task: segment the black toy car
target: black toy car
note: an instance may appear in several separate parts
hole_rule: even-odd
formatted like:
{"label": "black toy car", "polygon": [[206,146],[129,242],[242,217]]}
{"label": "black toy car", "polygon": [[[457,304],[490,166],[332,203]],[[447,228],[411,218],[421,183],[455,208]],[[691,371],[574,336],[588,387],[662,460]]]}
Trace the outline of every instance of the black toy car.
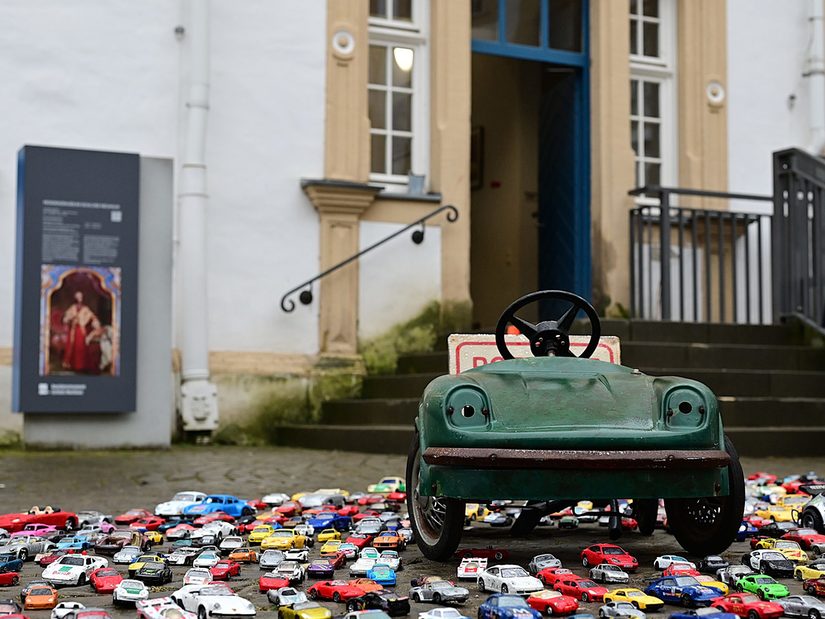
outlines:
{"label": "black toy car", "polygon": [[410,614],[410,607],[409,598],[405,596],[399,596],[391,592],[385,591],[373,591],[347,601],[347,611],[350,612],[362,610],[382,610],[390,616],[403,616]]}

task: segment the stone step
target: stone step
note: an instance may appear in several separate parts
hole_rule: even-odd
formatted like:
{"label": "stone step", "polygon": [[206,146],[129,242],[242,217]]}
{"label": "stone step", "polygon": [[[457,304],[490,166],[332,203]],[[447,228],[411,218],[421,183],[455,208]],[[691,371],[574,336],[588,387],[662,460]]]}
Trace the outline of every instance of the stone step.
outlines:
{"label": "stone step", "polygon": [[811,372],[776,370],[743,370],[680,368],[643,368],[642,371],[652,376],[676,376],[694,379],[705,384],[719,396],[757,396],[825,398],[825,372]]}
{"label": "stone step", "polygon": [[[628,321],[607,319],[602,321],[602,334],[618,336],[623,341],[670,342],[691,342],[725,344],[777,345],[802,344],[800,331],[797,325],[748,325],[705,323],[696,323],[634,320]],[[574,327],[573,332],[579,331],[584,328],[581,322]]]}
{"label": "stone step", "polygon": [[[633,367],[683,367],[767,370],[774,369],[811,371],[825,370],[825,349],[800,346],[733,345],[729,344],[640,342],[629,341],[621,344],[622,364]],[[446,352],[425,352],[400,355],[396,374],[423,373],[446,373],[448,369],[448,358]]]}
{"label": "stone step", "polygon": [[[407,454],[414,432],[413,425],[401,426],[293,425],[277,428],[276,444],[317,449],[370,453]],[[825,442],[825,426],[815,427],[789,427],[769,426],[756,428],[732,426],[725,428],[741,456],[762,457],[768,455],[778,457],[796,457],[821,456],[822,446]]]}
{"label": "stone step", "polygon": [[419,398],[399,399],[375,398],[377,399],[343,399],[324,402],[321,409],[321,423],[336,425],[411,425],[418,411]]}
{"label": "stone step", "polygon": [[444,373],[421,373],[419,374],[372,376],[368,376],[363,380],[362,397],[368,399],[376,398],[389,399],[412,398],[420,398],[425,387],[434,379]]}

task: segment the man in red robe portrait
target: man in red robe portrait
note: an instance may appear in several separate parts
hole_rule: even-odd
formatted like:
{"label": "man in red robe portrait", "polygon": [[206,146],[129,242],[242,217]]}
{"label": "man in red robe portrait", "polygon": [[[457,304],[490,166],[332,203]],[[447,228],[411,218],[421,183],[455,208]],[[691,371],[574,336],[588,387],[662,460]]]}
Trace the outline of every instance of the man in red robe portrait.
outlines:
{"label": "man in red robe portrait", "polygon": [[62,364],[64,369],[82,373],[95,372],[97,368],[97,363],[90,344],[95,336],[101,329],[101,322],[94,313],[83,301],[83,293],[79,291],[74,294],[75,302],[64,312],[62,321],[69,327],[68,337]]}

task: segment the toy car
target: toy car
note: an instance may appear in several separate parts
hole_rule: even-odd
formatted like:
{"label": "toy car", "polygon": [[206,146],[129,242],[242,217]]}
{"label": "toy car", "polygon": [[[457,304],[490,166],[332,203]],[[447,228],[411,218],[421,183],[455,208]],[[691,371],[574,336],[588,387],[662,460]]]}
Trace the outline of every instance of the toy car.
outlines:
{"label": "toy car", "polygon": [[27,524],[39,524],[52,525],[56,527],[67,531],[77,529],[79,525],[78,515],[72,512],[65,512],[59,509],[48,506],[41,508],[34,506],[24,513],[10,513],[0,515],[0,529],[4,530],[8,533],[13,533],[22,530]]}
{"label": "toy car", "polygon": [[227,580],[234,576],[240,576],[241,564],[233,559],[229,558],[220,560],[209,568],[213,580]]}
{"label": "toy car", "polygon": [[[523,296],[508,307],[499,319],[494,339],[504,361],[476,367],[457,375],[441,376],[430,383],[423,394],[407,464],[408,507],[419,548],[427,558],[445,561],[459,544],[463,528],[465,500],[486,501],[504,498],[541,502],[550,499],[567,500],[585,491],[590,499],[614,500],[620,497],[649,500],[634,517],[641,524],[656,521],[657,499],[664,496],[669,528],[684,549],[700,556],[725,550],[737,535],[744,507],[744,477],[733,444],[724,436],[717,400],[709,388],[695,381],[672,377],[648,377],[637,370],[589,359],[599,345],[600,325],[595,309],[581,297],[564,291],[542,291]],[[558,319],[531,323],[516,315],[523,307],[538,301],[569,307]],[[590,339],[579,359],[571,352],[569,332],[580,310],[590,319]],[[506,341],[507,324],[512,324],[527,338],[532,358],[514,359]],[[622,529],[618,512],[613,530]]]}
{"label": "toy car", "polygon": [[64,619],[68,613],[77,610],[85,608],[85,607],[82,603],[71,601],[59,602],[52,611],[49,619]]}
{"label": "toy car", "polygon": [[783,609],[785,616],[792,617],[806,617],[814,619],[825,615],[825,602],[813,596],[801,595],[793,595],[777,600],[777,602]]}
{"label": "toy car", "polygon": [[577,576],[568,576],[555,581],[554,589],[584,602],[597,601],[602,601],[605,594],[609,592],[605,587],[598,585],[591,580]]}
{"label": "toy car", "polygon": [[115,606],[124,605],[133,605],[140,601],[148,599],[149,591],[144,583],[137,580],[128,579],[120,581],[113,591],[113,603]]}
{"label": "toy car", "polygon": [[477,580],[480,592],[491,591],[496,591],[504,594],[513,593],[520,595],[530,594],[543,589],[543,583],[537,578],[532,576],[523,568],[517,565],[496,565],[488,568],[480,573]]}
{"label": "toy car", "polygon": [[794,569],[794,563],[788,559],[780,552],[773,550],[755,550],[742,556],[742,564],[754,569],[752,570],[780,577],[792,577]]}
{"label": "toy car", "polygon": [[174,592],[171,597],[180,607],[188,611],[197,613],[199,617],[209,619],[214,616],[253,617],[256,613],[255,606],[249,601],[239,596],[223,583],[211,583],[207,585],[187,585]]}
{"label": "toy car", "polygon": [[306,592],[309,597],[314,600],[318,598],[338,602],[362,596],[364,591],[357,587],[350,585],[345,581],[337,580],[331,581],[322,581],[314,584],[309,587]]}
{"label": "toy car", "polygon": [[400,477],[383,477],[378,483],[367,486],[367,493],[373,493],[384,494],[392,492],[406,492],[406,485],[404,480]]}
{"label": "toy car", "polygon": [[447,581],[441,580],[437,580],[422,585],[411,587],[409,594],[410,598],[416,602],[431,602],[436,604],[451,603],[463,604],[469,599],[469,591],[463,587],[456,586]]}
{"label": "toy car", "polygon": [[349,612],[369,610],[380,610],[390,616],[404,616],[409,614],[410,610],[409,598],[406,596],[401,596],[394,593],[382,591],[367,592],[361,596],[347,600],[346,607]]}
{"label": "toy car", "polygon": [[625,570],[633,572],[638,568],[638,561],[619,546],[612,544],[595,544],[581,551],[582,566],[586,567],[598,565],[605,563],[618,566]]}
{"label": "toy car", "polygon": [[577,599],[573,597],[565,595],[557,591],[542,590],[531,595],[527,598],[527,602],[530,607],[544,614],[551,615],[567,615],[574,612],[580,607]]}
{"label": "toy car", "polygon": [[488,568],[487,559],[483,558],[478,558],[466,557],[461,559],[461,563],[457,569],[457,577],[459,580],[464,579],[468,579],[477,580],[479,573]]}
{"label": "toy car", "polygon": [[592,580],[601,583],[629,583],[629,575],[617,566],[608,564],[601,564],[590,569],[589,575]]}
{"label": "toy car", "polygon": [[51,610],[58,604],[58,592],[52,587],[48,585],[41,585],[31,589],[26,596],[24,602],[24,610]]}
{"label": "toy car", "polygon": [[419,612],[418,619],[471,619],[463,615],[457,610],[453,608],[441,607],[443,608],[432,608],[424,612]]}
{"label": "toy car", "polygon": [[501,594],[495,594],[487,598],[487,600],[480,605],[478,611],[478,619],[525,619],[529,617],[532,619],[541,619],[541,613],[529,606],[525,599],[517,595]]}
{"label": "toy car", "polygon": [[95,569],[89,576],[89,582],[92,589],[97,593],[109,593],[113,592],[115,588],[123,579],[117,570],[111,567]]}
{"label": "toy car", "polygon": [[[287,558],[281,562],[273,569],[271,573],[278,577],[286,579],[290,585],[296,584],[302,582],[306,576],[306,571],[302,563]],[[306,560],[305,558],[301,560]]]}
{"label": "toy car", "polygon": [[770,576],[759,574],[745,575],[737,581],[735,586],[740,591],[754,593],[764,600],[776,599],[789,595],[789,589],[784,585],[779,583]]}
{"label": "toy car", "polygon": [[171,569],[165,562],[151,561],[146,561],[134,574],[134,578],[148,585],[159,586],[171,582],[173,577]]}
{"label": "toy car", "polygon": [[190,585],[207,584],[213,581],[213,577],[210,569],[202,568],[191,568],[184,574],[183,581],[183,585]]}
{"label": "toy car", "polygon": [[258,555],[256,551],[244,546],[243,548],[238,548],[229,553],[228,558],[239,563],[257,563],[258,559]]}
{"label": "toy car", "polygon": [[561,567],[561,561],[552,554],[548,553],[537,555],[532,558],[528,565],[528,570],[532,574],[536,574],[543,569],[550,567]]}
{"label": "toy car", "polygon": [[185,508],[200,502],[207,497],[205,493],[194,491],[182,491],[177,493],[168,501],[161,503],[156,506],[154,511],[155,515],[164,517],[179,516],[183,514]]}
{"label": "toy car", "polygon": [[609,602],[599,608],[598,614],[600,618],[617,617],[627,617],[633,619],[646,619],[646,614],[642,611],[638,609],[628,602]]}
{"label": "toy car", "polygon": [[729,566],[729,562],[718,555],[708,555],[698,561],[696,565],[698,570],[703,573],[716,574],[718,570],[723,569]]}
{"label": "toy car", "polygon": [[185,516],[201,516],[217,512],[222,512],[234,518],[246,515],[253,515],[255,511],[247,502],[231,495],[208,495],[199,502],[183,508],[182,513]]}
{"label": "toy car", "polygon": [[545,568],[539,572],[536,576],[543,584],[552,587],[560,578],[574,574],[571,570],[564,568]]}
{"label": "toy car", "polygon": [[696,568],[696,565],[683,557],[675,555],[663,555],[655,558],[653,565],[654,569],[659,570],[666,570],[672,563],[687,564],[692,568]]}
{"label": "toy car", "polygon": [[803,589],[808,593],[815,595],[825,595],[825,578],[816,579],[803,582]]}
{"label": "toy car", "polygon": [[795,563],[807,563],[809,559],[807,554],[796,541],[765,537],[758,540],[755,545],[755,549],[772,549],[778,551],[788,559]]}
{"label": "toy car", "polygon": [[366,572],[365,577],[383,586],[395,586],[397,578],[395,571],[391,569],[387,564],[380,563],[376,559],[376,563]]}
{"label": "toy car", "polygon": [[698,581],[701,585],[715,589],[719,591],[721,595],[728,595],[730,587],[726,584],[709,575],[697,574],[692,577]]}
{"label": "toy car", "polygon": [[265,551],[260,555],[258,564],[261,569],[272,569],[278,566],[284,559],[284,554],[281,550],[270,549]]}
{"label": "toy car", "polygon": [[682,575],[695,576],[701,573],[688,563],[672,563],[663,571],[662,576],[671,576]]}
{"label": "toy car", "polygon": [[140,600],[135,603],[136,611],[136,616],[140,619],[168,619],[172,618],[187,619],[196,619],[196,615],[177,606],[170,597],[161,597],[152,599]]}
{"label": "toy car", "polygon": [[618,588],[604,595],[604,602],[628,602],[638,609],[642,610],[659,611],[664,605],[663,600],[656,596],[643,592],[637,588]]}
{"label": "toy car", "polygon": [[724,612],[732,613],[741,617],[751,619],[775,619],[783,615],[783,607],[777,603],[773,602],[764,601],[751,594],[737,593],[718,598],[713,603],[713,607]]}
{"label": "toy car", "polygon": [[499,561],[509,558],[510,554],[509,549],[489,546],[485,548],[476,548],[462,549],[455,552],[455,556],[462,559],[466,557],[482,558]]}
{"label": "toy car", "polygon": [[0,571],[0,586],[14,586],[18,585],[20,580],[20,576],[19,572],[13,571]]}
{"label": "toy car", "polygon": [[105,558],[73,554],[63,556],[43,570],[42,578],[52,585],[84,585],[88,580],[90,574],[95,570],[102,567],[107,567],[108,562]]}
{"label": "toy car", "polygon": [[295,603],[290,606],[283,606],[278,609],[278,614],[281,619],[332,619],[332,612],[328,609],[313,601],[304,601],[306,602]]}
{"label": "toy car", "polygon": [[720,581],[730,586],[735,584],[736,581],[744,575],[753,574],[754,572],[750,567],[743,565],[731,565],[731,566],[717,570],[717,576]]}
{"label": "toy car", "polygon": [[290,586],[286,586],[278,589],[270,589],[267,593],[268,600],[277,607],[284,606],[290,606],[308,601],[306,594]]}
{"label": "toy car", "polygon": [[676,612],[670,615],[670,619],[736,619],[736,615],[732,613],[728,613],[720,610],[714,607],[701,607],[694,609],[684,609]]}
{"label": "toy car", "polygon": [[820,558],[807,565],[800,565],[794,568],[794,578],[801,581],[815,579],[825,577],[825,558]]}
{"label": "toy car", "polygon": [[709,606],[715,599],[722,596],[722,591],[703,585],[692,576],[670,576],[661,578],[655,580],[646,587],[645,593],[659,598],[667,603],[678,604],[687,607]]}

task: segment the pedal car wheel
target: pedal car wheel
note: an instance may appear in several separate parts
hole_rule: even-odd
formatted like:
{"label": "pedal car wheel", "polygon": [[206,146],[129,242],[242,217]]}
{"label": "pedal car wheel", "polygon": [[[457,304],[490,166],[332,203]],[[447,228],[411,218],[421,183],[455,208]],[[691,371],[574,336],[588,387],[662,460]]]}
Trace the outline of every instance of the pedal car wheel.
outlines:
{"label": "pedal car wheel", "polygon": [[431,560],[444,561],[451,557],[460,543],[463,527],[465,510],[464,501],[452,498],[423,496],[419,494],[418,485],[421,458],[419,454],[420,448],[419,435],[416,431],[408,455],[406,475],[408,492],[407,499],[412,529],[418,546],[424,556]]}
{"label": "pedal car wheel", "polygon": [[725,435],[725,449],[731,458],[728,466],[729,492],[728,496],[684,499],[666,499],[665,504],[669,526],[677,541],[687,552],[700,556],[720,553],[729,547],[736,537],[743,516],[745,491],[744,476],[737,452],[729,438]]}

